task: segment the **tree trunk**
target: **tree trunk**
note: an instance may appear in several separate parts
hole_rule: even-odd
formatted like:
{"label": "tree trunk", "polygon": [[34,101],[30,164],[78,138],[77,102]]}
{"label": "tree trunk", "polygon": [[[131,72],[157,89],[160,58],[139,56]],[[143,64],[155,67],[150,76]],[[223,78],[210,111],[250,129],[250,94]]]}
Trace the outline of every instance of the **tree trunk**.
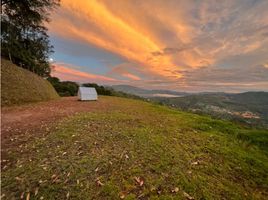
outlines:
{"label": "tree trunk", "polygon": [[10,51],[8,50],[9,59],[12,63],[12,59]]}

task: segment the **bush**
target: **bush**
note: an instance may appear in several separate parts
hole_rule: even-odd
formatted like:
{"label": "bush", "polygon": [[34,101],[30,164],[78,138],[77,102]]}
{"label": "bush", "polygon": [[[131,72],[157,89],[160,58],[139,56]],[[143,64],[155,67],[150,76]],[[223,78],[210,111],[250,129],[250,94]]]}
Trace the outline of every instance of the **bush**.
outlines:
{"label": "bush", "polygon": [[76,96],[77,94],[79,85],[77,83],[70,81],[62,81],[62,82],[56,77],[50,77],[46,79],[53,85],[53,86],[60,96]]}

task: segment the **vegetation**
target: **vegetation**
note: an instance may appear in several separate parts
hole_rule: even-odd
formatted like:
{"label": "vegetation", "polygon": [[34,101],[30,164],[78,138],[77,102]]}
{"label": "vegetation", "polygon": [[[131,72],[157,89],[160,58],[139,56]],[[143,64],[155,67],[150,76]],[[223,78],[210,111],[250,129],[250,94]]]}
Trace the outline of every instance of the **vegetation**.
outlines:
{"label": "vegetation", "polygon": [[132,94],[127,93],[120,91],[114,90],[113,88],[109,87],[99,86],[98,84],[94,83],[86,83],[82,85],[85,87],[94,87],[96,90],[98,94],[99,95],[114,96],[127,98],[138,99],[144,99],[140,97]]}
{"label": "vegetation", "polygon": [[114,85],[109,87],[117,91],[121,91],[126,93],[135,95],[140,96],[148,100],[172,107],[181,110],[188,111],[204,115],[209,115],[215,118],[233,121],[247,126],[263,128],[268,128],[268,92],[249,92],[233,94],[231,93],[199,93],[195,94],[165,90],[148,90],[140,88],[127,85]]}
{"label": "vegetation", "polygon": [[[60,79],[56,77],[48,77],[47,79],[54,87],[60,96],[76,96],[78,91],[79,86],[76,82],[66,81],[60,81]],[[124,93],[125,92],[116,91],[109,87],[105,87],[97,84],[95,83],[85,83],[81,85],[84,87],[94,87],[96,90],[98,95],[113,96],[123,97],[127,98],[138,99],[142,99],[142,98],[135,95]]]}
{"label": "vegetation", "polygon": [[1,106],[12,105],[18,105],[31,102],[44,101],[58,98],[58,95],[54,89],[49,82],[29,71],[18,67],[7,60],[3,59],[1,61]]}
{"label": "vegetation", "polygon": [[[166,107],[141,101],[114,97],[102,96],[98,102],[85,102],[85,106],[99,104],[98,109],[88,113],[79,113],[47,128],[48,132],[40,137],[34,136],[30,138],[26,135],[17,136],[16,141],[21,145],[17,147],[11,145],[2,172],[2,194],[7,199],[18,199],[22,198],[39,199],[191,199],[267,199],[268,192],[268,132],[264,130],[245,129],[231,123],[170,109]],[[18,141],[24,141],[27,136],[27,143],[21,143]]]}
{"label": "vegetation", "polygon": [[165,105],[171,106],[185,111],[189,111],[201,114],[207,114],[216,118],[230,120],[248,125],[254,127],[268,128],[268,92],[245,92],[247,93],[233,94],[219,93],[203,94],[187,95],[189,96],[170,98],[150,98],[153,100],[161,103]]}
{"label": "vegetation", "polygon": [[52,46],[50,45],[47,33],[47,29],[44,25],[44,23],[49,21],[49,11],[54,8],[59,4],[59,0],[2,0],[1,3],[1,56],[7,58],[14,63],[35,73],[42,76],[47,77],[50,73],[50,68],[48,60],[50,53],[52,53]]}
{"label": "vegetation", "polygon": [[122,98],[136,99],[143,100],[145,99],[136,95],[125,93],[124,92],[116,91],[112,89],[110,89],[111,91],[111,96],[124,97]]}
{"label": "vegetation", "polygon": [[112,96],[112,90],[110,90],[106,88],[103,86],[99,86],[98,84],[92,83],[86,83],[81,86],[88,87],[94,87],[96,90],[99,96],[100,95]]}
{"label": "vegetation", "polygon": [[60,81],[60,79],[56,77],[48,77],[47,79],[53,86],[60,96],[76,96],[77,94],[79,85],[75,82],[69,81]]}

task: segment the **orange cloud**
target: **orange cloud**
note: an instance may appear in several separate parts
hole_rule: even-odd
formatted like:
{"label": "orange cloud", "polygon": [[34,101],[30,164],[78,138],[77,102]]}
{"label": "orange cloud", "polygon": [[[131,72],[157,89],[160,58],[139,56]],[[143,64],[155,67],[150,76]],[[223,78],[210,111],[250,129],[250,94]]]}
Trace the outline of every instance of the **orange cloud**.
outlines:
{"label": "orange cloud", "polygon": [[[154,34],[144,27],[134,27],[122,18],[119,17],[114,14],[107,8],[106,4],[93,0],[89,1],[79,0],[81,1],[64,0],[61,4],[60,12],[56,14],[53,21],[49,26],[49,29],[55,34],[65,37],[84,41],[115,53],[131,61],[135,61],[143,66],[152,73],[163,76],[177,78],[182,76],[177,70],[181,68],[173,63],[171,56],[165,56],[149,59],[148,58],[152,57],[152,52],[161,51],[161,49],[165,48],[165,44],[154,38],[156,38]],[[178,22],[175,26],[179,26]]]}
{"label": "orange cloud", "polygon": [[128,73],[122,73],[122,76],[124,76],[130,79],[135,80],[141,80],[138,76]]}
{"label": "orange cloud", "polygon": [[59,78],[62,80],[69,80],[81,82],[102,82],[100,83],[108,82],[112,82],[116,81],[115,79],[104,76],[92,74],[84,72],[83,72],[63,66],[63,64],[54,64],[53,67],[51,75]]}

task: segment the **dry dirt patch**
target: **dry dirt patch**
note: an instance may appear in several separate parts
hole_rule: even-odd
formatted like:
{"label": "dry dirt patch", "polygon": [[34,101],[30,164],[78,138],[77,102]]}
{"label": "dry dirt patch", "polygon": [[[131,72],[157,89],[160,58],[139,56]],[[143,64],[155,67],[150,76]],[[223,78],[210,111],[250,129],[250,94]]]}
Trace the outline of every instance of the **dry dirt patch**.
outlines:
{"label": "dry dirt patch", "polygon": [[53,124],[57,122],[63,118],[79,113],[84,112],[89,112],[101,110],[107,110],[112,107],[108,105],[111,103],[104,97],[100,97],[98,101],[88,101],[86,102],[78,101],[77,97],[64,97],[57,100],[51,100],[53,101],[35,103],[21,106],[3,107],[1,113],[1,134],[2,156],[6,155],[5,154],[5,150],[7,150],[10,145],[14,146],[19,145],[22,141],[19,140],[20,135],[28,135],[27,138],[38,135],[43,134],[51,128]]}

